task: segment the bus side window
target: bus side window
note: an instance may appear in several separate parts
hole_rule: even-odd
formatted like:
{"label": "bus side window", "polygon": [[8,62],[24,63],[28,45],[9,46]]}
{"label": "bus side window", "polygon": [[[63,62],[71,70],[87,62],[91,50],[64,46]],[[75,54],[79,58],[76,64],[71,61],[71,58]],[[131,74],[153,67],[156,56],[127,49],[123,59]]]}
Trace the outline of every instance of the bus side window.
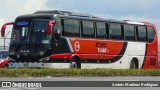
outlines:
{"label": "bus side window", "polygon": [[91,21],[82,21],[82,37],[87,38],[95,38],[95,33],[93,24],[95,24]]}
{"label": "bus side window", "polygon": [[111,23],[110,24],[110,37],[111,39],[122,40],[123,34],[121,28],[121,24]]}
{"label": "bus side window", "polygon": [[63,31],[62,35],[64,36],[73,37],[80,37],[79,23],[78,20],[74,19],[64,19],[63,23],[64,23],[63,27]]}
{"label": "bus side window", "polygon": [[110,33],[110,39],[118,39],[117,36],[117,25],[112,23],[110,25],[110,31],[109,29]]}
{"label": "bus side window", "polygon": [[155,32],[152,27],[148,26],[147,25],[147,30],[148,38],[148,42],[151,43],[154,41],[155,33]]}
{"label": "bus side window", "polygon": [[135,27],[132,25],[124,25],[124,34],[125,40],[130,41],[136,41],[135,32]]}
{"label": "bus side window", "polygon": [[146,42],[147,40],[147,34],[146,36],[147,32],[146,34],[146,28],[143,26],[138,26],[138,39],[137,37],[138,41]]}
{"label": "bus side window", "polygon": [[96,29],[97,33],[96,37],[98,38],[105,39],[107,36],[106,32],[106,28],[104,27],[106,27],[104,22],[97,22],[96,24],[97,28]]}

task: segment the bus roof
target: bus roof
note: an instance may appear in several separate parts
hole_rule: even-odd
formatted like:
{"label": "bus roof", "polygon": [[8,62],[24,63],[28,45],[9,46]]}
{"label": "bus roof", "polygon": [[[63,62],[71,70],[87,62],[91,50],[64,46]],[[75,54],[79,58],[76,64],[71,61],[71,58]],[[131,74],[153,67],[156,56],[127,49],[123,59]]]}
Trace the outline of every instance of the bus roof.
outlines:
{"label": "bus roof", "polygon": [[[138,22],[127,20],[120,21],[112,19],[106,19],[98,18],[98,17],[91,14],[84,13],[74,12],[67,11],[57,10],[47,10],[45,11],[36,11],[35,13],[26,15],[19,16],[18,18],[27,18],[42,17],[47,17],[54,18],[58,17],[67,18],[78,19],[93,20],[105,22],[118,23],[126,24],[141,25],[149,25],[148,23],[144,22],[145,23],[141,22]],[[151,24],[150,22],[150,25],[154,25],[155,24]]]}
{"label": "bus roof", "polygon": [[71,16],[84,17],[96,18],[94,15],[85,13],[73,12],[66,11],[58,10],[51,10],[47,11],[38,11],[33,14],[51,14],[58,15]]}

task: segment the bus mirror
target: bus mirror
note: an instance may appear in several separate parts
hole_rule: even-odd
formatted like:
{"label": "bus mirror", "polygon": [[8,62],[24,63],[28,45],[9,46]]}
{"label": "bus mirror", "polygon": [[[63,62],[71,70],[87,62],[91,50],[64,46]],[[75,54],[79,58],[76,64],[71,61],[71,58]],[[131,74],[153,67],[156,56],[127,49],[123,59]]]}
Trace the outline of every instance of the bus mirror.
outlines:
{"label": "bus mirror", "polygon": [[9,25],[13,25],[15,23],[13,22],[9,22],[7,23],[6,23],[2,26],[1,31],[1,36],[4,37],[5,35],[5,31],[7,26]]}
{"label": "bus mirror", "polygon": [[53,20],[51,21],[49,21],[47,28],[47,34],[50,35],[52,34],[52,30],[53,26],[55,23],[55,21]]}

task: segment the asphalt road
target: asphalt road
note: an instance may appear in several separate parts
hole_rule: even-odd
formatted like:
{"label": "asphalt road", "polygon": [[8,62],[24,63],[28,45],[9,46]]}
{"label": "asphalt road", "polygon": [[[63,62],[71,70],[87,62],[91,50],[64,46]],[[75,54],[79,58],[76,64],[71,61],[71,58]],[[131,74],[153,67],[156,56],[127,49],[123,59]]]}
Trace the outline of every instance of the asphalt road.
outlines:
{"label": "asphalt road", "polygon": [[[142,81],[150,81],[148,82],[156,81],[160,81],[160,76],[158,77],[152,77],[148,76],[144,77],[60,77],[56,78],[58,77],[52,77],[49,76],[41,78],[37,77],[21,78],[0,78],[1,83],[3,80],[3,82],[8,81],[14,82],[15,81],[19,81],[23,82],[32,81],[38,82],[39,81],[57,81],[55,82],[60,81],[60,82],[67,81],[88,81],[92,82],[97,81],[102,81],[106,82],[110,81],[117,82],[115,81],[122,82],[120,81],[124,82],[133,81],[133,82]],[[144,90],[142,89],[149,90],[153,89],[155,90],[159,90],[160,88],[160,87],[45,87],[39,88],[41,87],[27,88],[29,87],[25,88],[20,88],[14,87],[14,88],[9,87],[5,87],[5,88],[0,87],[0,90],[34,90],[32,89],[37,90],[125,90],[123,89],[133,90],[137,89]]]}

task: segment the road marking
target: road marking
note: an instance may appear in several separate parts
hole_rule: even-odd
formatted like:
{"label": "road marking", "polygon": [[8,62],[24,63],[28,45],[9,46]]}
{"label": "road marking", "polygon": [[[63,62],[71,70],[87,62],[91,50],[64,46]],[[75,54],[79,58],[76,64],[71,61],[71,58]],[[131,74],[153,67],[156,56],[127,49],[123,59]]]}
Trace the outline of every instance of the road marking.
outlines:
{"label": "road marking", "polygon": [[138,80],[117,80],[120,81],[140,81]]}

